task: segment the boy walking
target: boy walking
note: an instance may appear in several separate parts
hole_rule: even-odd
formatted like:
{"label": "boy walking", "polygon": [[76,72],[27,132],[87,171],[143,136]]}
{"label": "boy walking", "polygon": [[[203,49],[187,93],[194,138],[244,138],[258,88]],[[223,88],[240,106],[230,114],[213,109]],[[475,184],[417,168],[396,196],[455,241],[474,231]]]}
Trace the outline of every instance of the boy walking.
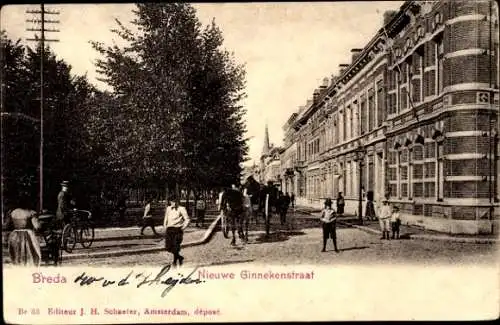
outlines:
{"label": "boy walking", "polygon": [[379,223],[381,228],[382,234],[382,238],[380,239],[390,239],[389,235],[390,231],[389,229],[391,220],[392,212],[391,208],[387,199],[386,198],[383,202],[383,206],[381,208],[379,215]]}
{"label": "boy walking", "polygon": [[332,208],[332,202],[330,198],[326,199],[324,204],[325,208],[323,210],[321,215],[321,219],[323,231],[323,247],[322,252],[326,252],[326,246],[328,238],[331,238],[333,242],[335,251],[338,253],[339,251],[337,247],[336,236],[336,219],[337,217],[335,212]]}

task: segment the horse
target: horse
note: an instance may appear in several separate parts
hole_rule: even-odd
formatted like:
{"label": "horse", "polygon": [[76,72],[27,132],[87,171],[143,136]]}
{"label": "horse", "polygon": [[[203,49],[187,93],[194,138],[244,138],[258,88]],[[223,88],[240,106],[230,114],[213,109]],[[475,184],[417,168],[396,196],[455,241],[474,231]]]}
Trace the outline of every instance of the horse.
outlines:
{"label": "horse", "polygon": [[260,191],[260,210],[263,211],[263,214],[266,219],[266,232],[268,235],[269,231],[270,219],[272,215],[278,213],[279,211],[278,189],[269,181],[268,184],[262,187]]}
{"label": "horse", "polygon": [[238,190],[233,188],[224,192],[221,199],[221,206],[223,210],[224,215],[227,217],[231,227],[232,236],[231,245],[235,246],[236,242],[236,230],[238,230],[238,234],[241,240],[246,243],[247,239],[243,231],[243,226],[245,218],[246,213],[244,205],[244,199],[243,194]]}
{"label": "horse", "polygon": [[255,180],[252,176],[249,176],[243,186],[244,191],[244,195],[248,196],[250,201],[249,209],[247,209],[247,214],[248,218],[246,220],[246,224],[249,224],[250,219],[254,219],[257,226],[259,223],[258,216],[262,211],[263,204],[261,204],[261,199],[262,187],[260,183]]}

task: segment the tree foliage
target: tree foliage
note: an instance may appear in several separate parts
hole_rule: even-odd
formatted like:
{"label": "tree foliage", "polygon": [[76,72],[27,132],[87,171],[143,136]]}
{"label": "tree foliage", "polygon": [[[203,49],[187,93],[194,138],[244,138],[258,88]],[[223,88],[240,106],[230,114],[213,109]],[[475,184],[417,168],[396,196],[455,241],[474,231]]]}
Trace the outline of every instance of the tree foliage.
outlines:
{"label": "tree foliage", "polygon": [[[98,91],[85,77],[72,74],[70,65],[60,59],[48,48],[43,50],[44,80],[43,150],[44,166],[44,208],[54,209],[61,180],[71,181],[76,192],[82,194],[79,206],[93,197],[101,197],[103,191],[136,186],[163,187],[176,185],[197,190],[226,185],[239,179],[241,163],[246,155],[244,111],[240,103],[244,97],[245,77],[244,67],[235,63],[231,54],[223,48],[223,35],[214,22],[207,26],[202,26],[193,7],[183,3],[147,3],[136,5],[135,20],[128,27],[117,20],[114,32],[126,45],[121,47],[92,42],[93,47],[103,55],[95,64],[102,78],[113,91]],[[27,207],[36,208],[38,196],[38,177],[40,142],[40,65],[42,51],[40,46],[26,47],[1,33],[1,80],[4,105],[2,112],[2,190],[4,210],[28,203]]]}
{"label": "tree foliage", "polygon": [[[14,42],[3,33],[1,42],[3,95],[2,124],[2,184],[5,208],[22,204],[36,209],[38,198],[40,143],[40,60],[42,52],[40,46],[33,48],[21,46],[20,41]],[[88,179],[88,173],[94,166],[92,154],[89,148],[84,125],[89,111],[86,102],[96,91],[84,76],[73,76],[69,65],[55,56],[47,47],[44,51],[44,98],[43,131],[44,140],[43,151],[44,169],[44,207],[53,209],[61,180],[76,180],[81,183]]]}
{"label": "tree foliage", "polygon": [[114,89],[113,103],[99,108],[107,118],[95,123],[97,129],[104,123],[112,125],[114,131],[103,145],[107,153],[102,161],[122,175],[136,180],[155,179],[165,182],[181,184],[193,188],[203,188],[222,185],[239,179],[240,165],[247,150],[243,135],[246,129],[242,119],[244,111],[239,104],[244,95],[244,68],[235,63],[231,55],[222,48],[223,40],[222,33],[214,23],[203,28],[192,6],[182,3],[147,3],[137,5],[135,12],[136,18],[129,27],[116,20],[117,28],[112,31],[128,45],[121,47],[93,42],[93,47],[104,56],[96,64],[102,79]]}

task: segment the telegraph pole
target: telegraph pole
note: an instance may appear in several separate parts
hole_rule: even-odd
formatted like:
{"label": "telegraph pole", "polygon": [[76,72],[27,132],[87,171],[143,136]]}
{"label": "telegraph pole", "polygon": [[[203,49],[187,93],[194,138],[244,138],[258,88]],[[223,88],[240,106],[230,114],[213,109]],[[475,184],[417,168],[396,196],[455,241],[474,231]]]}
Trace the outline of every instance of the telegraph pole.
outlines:
{"label": "telegraph pole", "polygon": [[[44,111],[44,64],[45,42],[57,42],[60,40],[54,39],[45,39],[45,32],[60,32],[56,29],[47,29],[44,24],[58,24],[59,20],[46,20],[44,15],[59,15],[59,11],[49,11],[45,10],[43,2],[40,6],[40,10],[27,10],[26,13],[35,15],[33,16],[38,18],[27,19],[26,22],[35,24],[34,27],[27,28],[27,31],[36,33],[34,38],[27,38],[26,41],[34,41],[39,43],[41,53],[40,60],[40,132],[39,161],[39,211],[42,211],[43,207],[43,159],[44,137],[44,119],[43,115]],[[41,33],[39,38],[36,32]]]}

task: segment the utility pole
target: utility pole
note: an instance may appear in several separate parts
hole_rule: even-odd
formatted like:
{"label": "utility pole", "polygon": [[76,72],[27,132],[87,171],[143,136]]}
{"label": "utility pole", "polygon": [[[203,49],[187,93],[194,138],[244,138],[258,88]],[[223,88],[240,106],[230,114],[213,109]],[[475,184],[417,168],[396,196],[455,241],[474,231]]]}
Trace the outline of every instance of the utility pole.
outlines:
{"label": "utility pole", "polygon": [[[56,29],[47,29],[44,24],[58,24],[59,20],[46,20],[44,15],[59,15],[59,11],[49,11],[45,10],[43,2],[40,6],[40,10],[27,10],[26,13],[33,14],[35,18],[26,20],[26,22],[35,24],[34,27],[27,28],[27,31],[36,33],[34,38],[28,38],[25,40],[38,42],[40,47],[40,122],[40,132],[39,161],[39,211],[41,212],[43,208],[43,165],[44,132],[44,119],[43,115],[44,111],[44,64],[45,42],[57,42],[60,40],[54,39],[45,39],[45,32],[60,32]],[[36,32],[41,33],[39,38]]]}
{"label": "utility pole", "polygon": [[5,60],[5,52],[7,52],[3,50],[3,44],[6,40],[3,34],[0,33],[0,110],[2,115],[0,117],[0,148],[1,154],[0,163],[1,189],[0,194],[2,221],[2,225],[4,225],[4,213],[8,212],[5,211],[4,194],[5,183],[4,174],[4,159],[5,155],[4,142],[4,123],[3,114],[5,111],[5,91],[6,89],[5,72],[6,65]]}

